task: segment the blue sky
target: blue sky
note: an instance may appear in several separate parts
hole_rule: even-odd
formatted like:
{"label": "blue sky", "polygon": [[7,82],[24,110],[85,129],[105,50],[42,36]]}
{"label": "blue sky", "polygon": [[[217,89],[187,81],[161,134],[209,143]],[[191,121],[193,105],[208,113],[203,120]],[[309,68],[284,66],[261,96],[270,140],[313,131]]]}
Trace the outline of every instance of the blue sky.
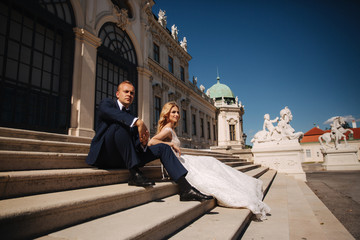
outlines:
{"label": "blue sky", "polygon": [[229,86],[245,107],[244,122],[244,131],[248,136],[247,145],[256,132],[262,129],[264,114],[269,112],[271,119],[279,116],[279,111],[288,105],[294,118],[290,124],[296,131],[306,132],[316,125],[323,129],[330,126],[326,121],[334,116],[346,116],[356,119],[360,128],[360,99],[359,95],[360,85],[360,1],[356,0],[292,0],[254,0],[194,1],[156,0],[152,10],[157,17],[160,8],[166,11],[168,29],[175,23],[179,31],[179,40],[186,36],[188,45],[188,51],[192,58],[189,64],[189,75],[198,77],[198,85],[204,85],[206,90],[216,83],[217,67],[219,71],[220,82]]}

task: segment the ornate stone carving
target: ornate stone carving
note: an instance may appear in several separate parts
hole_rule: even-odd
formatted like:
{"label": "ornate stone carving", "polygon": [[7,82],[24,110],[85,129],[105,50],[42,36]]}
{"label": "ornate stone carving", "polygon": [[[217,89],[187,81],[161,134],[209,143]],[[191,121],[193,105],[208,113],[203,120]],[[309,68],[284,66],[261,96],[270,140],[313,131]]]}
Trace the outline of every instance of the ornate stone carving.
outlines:
{"label": "ornate stone carving", "polygon": [[171,34],[174,40],[178,41],[178,30],[176,26],[175,25],[174,23],[171,28]]}
{"label": "ornate stone carving", "polygon": [[[269,114],[264,114],[264,119],[263,130],[256,133],[254,138],[250,141],[254,143],[269,142],[276,142],[285,141],[296,140],[300,141],[304,134],[301,132],[297,132],[291,127],[289,123],[293,117],[289,108],[286,107],[280,111],[280,121],[278,117],[271,121]],[[271,124],[278,121],[277,127],[275,127]]]}
{"label": "ornate stone carving", "polygon": [[[340,116],[335,116],[337,117],[333,117],[333,122],[334,123],[330,124],[331,128],[331,132],[324,133],[324,134],[319,137],[319,141],[323,149],[327,148],[326,147],[338,149],[339,147],[343,147],[340,144],[340,140],[343,139],[345,143],[345,144],[344,148],[348,146],[345,133],[349,131],[352,135],[353,133],[354,132],[350,129],[344,129],[343,124],[344,126],[345,122],[344,118]],[[334,146],[330,145],[330,143],[333,139],[334,143]],[[325,146],[323,142],[323,141],[325,141]]]}
{"label": "ornate stone carving", "polygon": [[191,99],[185,98],[187,99],[183,99],[181,100],[181,104],[182,108],[187,108],[189,105],[191,101],[189,100]]}
{"label": "ornate stone carving", "polygon": [[157,84],[152,85],[154,95],[156,95],[161,96],[162,94],[162,88],[160,84],[159,83],[155,83]]}
{"label": "ornate stone carving", "polygon": [[122,29],[124,31],[129,23],[128,14],[128,10],[124,8],[120,9],[116,6],[114,6],[116,10],[115,13],[118,19],[116,25]]}
{"label": "ornate stone carving", "polygon": [[186,36],[185,38],[184,36],[182,41],[180,41],[180,45],[187,53],[187,41]]}
{"label": "ornate stone carving", "polygon": [[181,97],[181,93],[180,93],[176,91],[174,94],[173,92],[169,93],[168,99],[169,97],[169,101],[176,101]]}
{"label": "ornate stone carving", "polygon": [[165,16],[166,12],[164,9],[164,11],[160,9],[158,15],[158,21],[160,25],[164,28],[166,28],[167,22],[167,17]]}

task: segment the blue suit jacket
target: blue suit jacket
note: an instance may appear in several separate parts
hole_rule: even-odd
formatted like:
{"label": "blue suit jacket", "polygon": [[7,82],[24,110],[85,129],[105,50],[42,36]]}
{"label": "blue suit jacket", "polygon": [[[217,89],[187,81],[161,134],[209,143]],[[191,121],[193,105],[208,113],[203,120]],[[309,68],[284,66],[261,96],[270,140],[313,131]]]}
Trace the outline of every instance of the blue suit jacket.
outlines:
{"label": "blue suit jacket", "polygon": [[96,130],[96,134],[92,140],[89,153],[85,161],[92,166],[97,160],[103,144],[106,131],[111,124],[118,124],[127,129],[132,133],[134,139],[129,139],[129,141],[133,141],[136,148],[140,147],[140,142],[138,136],[138,132],[137,127],[130,128],[130,126],[133,122],[135,117],[129,113],[120,110],[117,102],[111,99],[104,99],[99,103],[98,114],[99,119],[98,124]]}

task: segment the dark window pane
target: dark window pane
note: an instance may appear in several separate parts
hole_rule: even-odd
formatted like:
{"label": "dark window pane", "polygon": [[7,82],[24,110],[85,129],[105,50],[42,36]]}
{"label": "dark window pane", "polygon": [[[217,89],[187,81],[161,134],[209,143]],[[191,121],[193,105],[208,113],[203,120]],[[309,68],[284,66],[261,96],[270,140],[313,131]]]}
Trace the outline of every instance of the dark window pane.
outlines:
{"label": "dark window pane", "polygon": [[7,27],[6,24],[7,26],[7,18],[1,15],[0,16],[0,34],[5,35]]}
{"label": "dark window pane", "polygon": [[32,71],[32,77],[31,81],[32,85],[39,87],[40,87],[41,79],[41,71],[39,69],[33,68]]}
{"label": "dark window pane", "polygon": [[44,70],[48,72],[51,72],[52,70],[52,58],[48,56],[45,55],[44,58]]}
{"label": "dark window pane", "polygon": [[43,51],[44,45],[44,36],[38,33],[36,33],[35,38],[35,48],[40,51]]}
{"label": "dark window pane", "polygon": [[51,85],[51,75],[49,73],[45,72],[43,72],[42,83],[42,88],[47,89],[45,90],[50,90],[51,88],[50,89]]}
{"label": "dark window pane", "polygon": [[53,40],[52,40],[48,38],[46,38],[45,41],[45,53],[51,55],[53,54]]}
{"label": "dark window pane", "polygon": [[28,83],[29,79],[30,72],[30,68],[29,66],[24,64],[20,64],[19,69],[19,81],[23,83]]}
{"label": "dark window pane", "polygon": [[8,78],[16,80],[17,78],[18,66],[18,62],[10,59],[8,59],[6,65],[6,77],[8,77]]}
{"label": "dark window pane", "polygon": [[27,28],[33,29],[34,25],[34,23],[33,19],[32,19],[28,17],[24,16],[24,23],[23,21],[24,26],[29,27]]}
{"label": "dark window pane", "polygon": [[42,54],[36,51],[34,51],[33,58],[33,66],[37,67],[38,68],[42,68],[42,58],[43,58]]}
{"label": "dark window pane", "polygon": [[23,46],[21,48],[21,52],[20,52],[21,54],[20,61],[29,65],[30,65],[31,55],[31,49],[27,47]]}
{"label": "dark window pane", "polygon": [[22,39],[22,43],[26,45],[31,46],[32,44],[32,37],[33,33],[32,29],[30,29],[26,27],[23,28]]}
{"label": "dark window pane", "polygon": [[8,57],[14,59],[14,60],[18,60],[19,56],[19,46],[20,48],[19,44],[13,41],[9,41],[8,44]]}

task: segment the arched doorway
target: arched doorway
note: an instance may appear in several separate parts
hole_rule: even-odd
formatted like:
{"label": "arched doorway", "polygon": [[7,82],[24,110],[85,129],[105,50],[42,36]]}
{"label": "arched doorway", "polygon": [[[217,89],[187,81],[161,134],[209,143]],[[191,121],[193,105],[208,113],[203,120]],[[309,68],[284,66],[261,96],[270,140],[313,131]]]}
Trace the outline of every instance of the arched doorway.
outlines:
{"label": "arched doorway", "polygon": [[0,7],[0,126],[62,133],[66,133],[70,123],[71,92],[73,68],[74,46],[74,36],[73,29],[75,25],[74,16],[70,0],[59,1],[55,0],[0,0]]}
{"label": "arched doorway", "polygon": [[[116,99],[115,93],[116,93],[118,84],[125,80],[132,82],[136,90],[138,85],[137,72],[137,61],[135,49],[128,35],[113,23],[105,23],[102,27],[99,33],[99,38],[101,38],[102,44],[98,49],[97,59],[96,76],[95,105],[95,115],[97,115],[97,109],[101,99],[108,98]],[[130,109],[133,114],[137,113],[138,99],[136,95]],[[95,120],[97,121],[97,116],[95,116]]]}

